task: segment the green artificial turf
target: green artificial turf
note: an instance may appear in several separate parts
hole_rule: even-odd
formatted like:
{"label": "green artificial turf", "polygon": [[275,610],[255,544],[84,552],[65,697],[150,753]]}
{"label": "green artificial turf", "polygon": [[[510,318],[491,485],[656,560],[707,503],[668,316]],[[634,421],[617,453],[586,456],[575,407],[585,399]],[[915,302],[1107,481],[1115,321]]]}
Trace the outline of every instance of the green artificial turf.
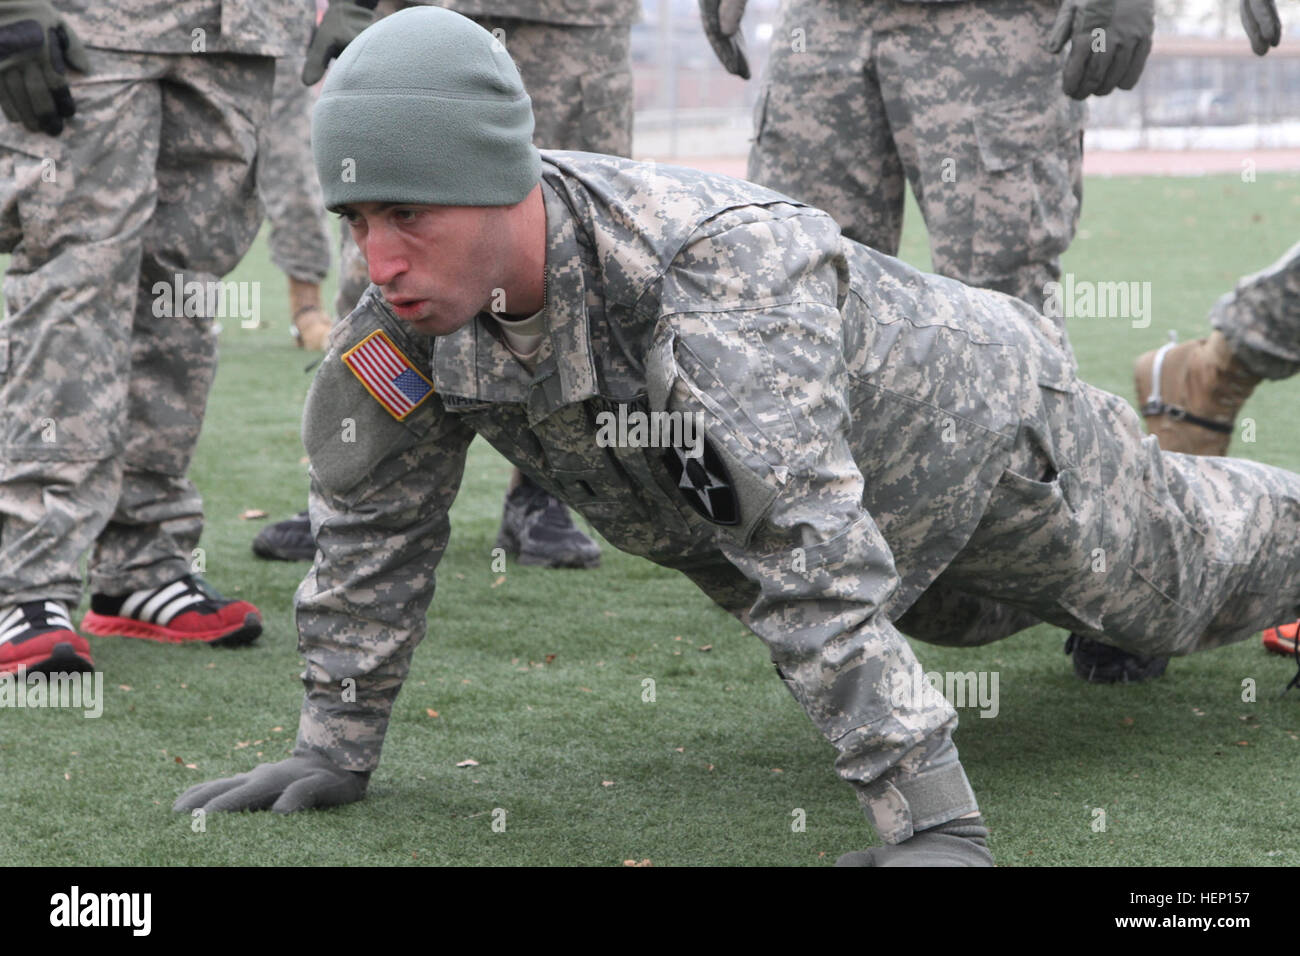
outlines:
{"label": "green artificial turf", "polygon": [[[212,815],[202,827],[169,807],[184,787],[285,756],[293,741],[301,692],[291,597],[307,566],[254,560],[248,543],[264,523],[239,518],[247,508],[281,517],[304,507],[306,470],[297,431],[310,358],[290,344],[284,287],[261,239],[231,279],[260,281],[267,328],[247,330],[228,322],[221,339],[221,366],[192,475],[207,500],[206,577],[223,591],[259,605],[266,632],[252,648],[228,650],[91,638],[107,695],[101,719],[51,709],[0,712],[0,862],[11,864],[578,864],[830,864],[838,854],[874,840],[849,789],[832,772],[833,754],[772,672],[763,644],[676,575],[605,547],[602,567],[593,571],[492,570],[491,553],[509,466],[481,441],[473,446],[430,618],[430,630],[394,712],[384,757],[365,802],[325,813]],[[992,832],[991,847],[1000,865],[1300,864],[1291,815],[1300,774],[1300,691],[1278,698],[1295,665],[1262,652],[1257,639],[1172,663],[1165,679],[1142,686],[1089,686],[1073,677],[1059,630],[1043,626],[989,647],[963,651],[915,644],[928,671],[996,671],[1001,699],[994,719],[964,708],[956,740]],[[1207,308],[1240,276],[1264,266],[1298,238],[1300,178],[1262,174],[1253,184],[1234,177],[1089,179],[1079,236],[1064,263],[1078,280],[1152,282],[1154,313],[1150,328],[1134,329],[1128,319],[1078,319],[1069,325],[1084,379],[1131,398],[1131,361],[1176,328],[1184,338],[1204,334]],[[1236,453],[1297,470],[1297,380],[1263,386],[1247,408],[1258,441],[1233,444]],[[925,265],[924,239],[913,205],[903,256]],[[1255,703],[1241,699],[1247,677],[1258,683]],[[655,701],[642,700],[646,679],[655,681]]]}

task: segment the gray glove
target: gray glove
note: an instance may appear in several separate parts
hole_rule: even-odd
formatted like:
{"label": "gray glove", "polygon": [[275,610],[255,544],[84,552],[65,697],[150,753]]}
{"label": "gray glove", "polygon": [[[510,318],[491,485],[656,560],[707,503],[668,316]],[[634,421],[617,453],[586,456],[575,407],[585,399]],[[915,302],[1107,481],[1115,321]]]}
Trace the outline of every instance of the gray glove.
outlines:
{"label": "gray glove", "polygon": [[1260,56],[1265,55],[1270,47],[1274,47],[1279,44],[1281,36],[1281,25],[1274,0],[1241,0],[1239,12],[1242,24],[1249,38],[1253,52]]}
{"label": "gray glove", "polygon": [[332,0],[320,23],[314,30],[307,53],[301,78],[305,85],[312,86],[321,80],[330,61],[342,53],[349,43],[377,19],[373,11],[378,1],[354,2],[347,0]]}
{"label": "gray glove", "polygon": [[[1154,26],[1154,0],[1063,0],[1049,39],[1048,49],[1058,54],[1068,38],[1072,43],[1063,72],[1063,91],[1074,99],[1082,100],[1090,95],[1106,95],[1116,88],[1130,90],[1136,85],[1151,49]],[[1094,51],[1094,38],[1099,48]],[[1094,31],[1101,31],[1095,38]]]}
{"label": "gray glove", "polygon": [[747,0],[699,0],[700,14],[706,36],[715,53],[727,71],[746,80],[750,78],[750,72],[745,51],[743,34],[740,30],[740,22],[744,12]]}
{"label": "gray glove", "polygon": [[59,135],[62,131],[65,119],[75,115],[75,107],[65,76],[68,65],[82,73],[89,73],[90,67],[82,44],[47,0],[0,0],[0,108],[9,122],[20,122],[31,131]]}
{"label": "gray glove", "polygon": [[282,813],[312,808],[336,806],[358,801],[365,796],[370,772],[352,772],[343,769],[319,754],[308,753],[273,763],[261,764],[248,773],[195,785],[184,792],[173,805],[174,812],[201,809],[208,811],[271,810]]}
{"label": "gray glove", "polygon": [[951,821],[916,833],[910,838],[896,845],[879,847],[847,853],[837,859],[836,866],[918,867],[986,867],[995,865],[987,847],[988,832],[980,816]]}

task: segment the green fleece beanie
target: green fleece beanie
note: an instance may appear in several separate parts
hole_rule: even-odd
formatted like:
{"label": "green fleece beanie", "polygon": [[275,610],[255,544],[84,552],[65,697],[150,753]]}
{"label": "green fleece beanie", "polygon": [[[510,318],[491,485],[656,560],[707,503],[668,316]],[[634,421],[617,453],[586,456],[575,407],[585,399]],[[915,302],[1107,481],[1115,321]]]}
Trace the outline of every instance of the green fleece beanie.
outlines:
{"label": "green fleece beanie", "polygon": [[351,42],[330,69],[311,117],[313,154],[327,209],[362,201],[475,206],[511,205],[522,201],[540,180],[540,155],[531,140],[534,126],[531,104],[517,69],[503,45],[470,19],[437,6],[405,9],[373,24]]}

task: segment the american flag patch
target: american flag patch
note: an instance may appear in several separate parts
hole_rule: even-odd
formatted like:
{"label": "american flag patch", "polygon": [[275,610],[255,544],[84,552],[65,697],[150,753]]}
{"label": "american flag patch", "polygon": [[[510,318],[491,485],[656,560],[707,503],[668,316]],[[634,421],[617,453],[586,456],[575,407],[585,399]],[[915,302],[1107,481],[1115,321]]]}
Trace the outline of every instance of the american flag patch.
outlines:
{"label": "american flag patch", "polygon": [[403,420],[434,392],[432,382],[418,371],[382,330],[376,330],[342,356],[342,361],[348,366],[374,398],[398,420]]}

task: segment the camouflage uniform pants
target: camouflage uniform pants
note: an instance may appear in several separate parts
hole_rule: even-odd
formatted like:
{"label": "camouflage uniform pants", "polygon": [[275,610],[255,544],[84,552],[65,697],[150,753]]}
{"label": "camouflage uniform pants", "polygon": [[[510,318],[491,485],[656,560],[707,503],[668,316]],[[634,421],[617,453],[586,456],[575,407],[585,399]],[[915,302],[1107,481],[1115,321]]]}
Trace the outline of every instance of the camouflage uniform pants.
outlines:
{"label": "camouflage uniform pants", "polygon": [[1071,392],[1043,386],[1034,426],[1022,429],[1007,468],[975,533],[959,555],[896,624],[904,633],[938,645],[978,645],[1002,638],[1042,620],[1145,656],[1183,655],[1237,641],[1300,613],[1300,475],[1251,461],[1161,452],[1155,437],[1143,436],[1139,418],[1126,401],[1081,382]]}
{"label": "camouflage uniform pants", "polygon": [[[559,25],[493,17],[473,17],[474,21],[494,34],[505,45],[517,67],[532,102],[535,121],[534,141],[539,148],[575,150],[621,156],[631,155],[633,114],[633,89],[630,59],[630,29],[626,26],[581,26]],[[369,283],[366,264],[345,225],[342,229],[340,248],[340,281],[334,307],[340,320],[353,309]]]}
{"label": "camouflage uniform pants", "polygon": [[1235,354],[1254,374],[1271,379],[1285,378],[1300,372],[1300,242],[1270,267],[1242,280],[1235,289],[1217,302],[1211,314],[1211,324],[1227,338]]}
{"label": "camouflage uniform pants", "polygon": [[186,573],[202,527],[201,498],[187,477],[217,359],[211,314],[169,316],[174,284],[215,281],[236,265],[254,239],[261,218],[253,179],[258,130],[269,108],[274,69],[272,58],[222,54],[150,55],[91,49],[92,75],[69,74],[78,113],[58,139],[0,123],[0,250],[13,252],[3,287],[7,313],[0,330],[0,604],[50,598],[76,603],[81,593],[80,558],[95,544],[90,566],[92,591],[115,593],[156,586]]}
{"label": "camouflage uniform pants", "polygon": [[289,277],[305,282],[321,283],[330,269],[330,238],[319,183],[315,175],[310,146],[310,123],[314,92],[300,81],[304,57],[287,56],[277,59],[270,118],[260,133],[256,175],[259,197],[271,228],[269,242],[272,262]]}
{"label": "camouflage uniform pants", "polygon": [[904,210],[904,176],[911,184],[928,228],[934,271],[970,284],[1009,293],[1042,310],[1045,284],[1060,278],[1059,257],[1075,235],[1082,194],[1082,128],[1086,109],[1061,93],[1061,58],[1044,50],[1058,0],[972,0],[938,3],[891,0],[784,0],[773,40],[771,58],[755,112],[755,136],[749,159],[748,178],[830,212],[848,237],[892,255],[897,254]]}

